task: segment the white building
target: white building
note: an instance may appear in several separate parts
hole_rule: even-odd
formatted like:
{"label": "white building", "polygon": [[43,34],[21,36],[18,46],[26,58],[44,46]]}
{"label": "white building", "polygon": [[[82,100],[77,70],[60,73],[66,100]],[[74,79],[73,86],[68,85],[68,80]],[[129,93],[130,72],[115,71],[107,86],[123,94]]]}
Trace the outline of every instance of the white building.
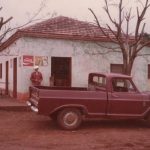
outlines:
{"label": "white building", "polygon": [[[0,88],[4,90],[6,94],[8,94],[21,100],[24,100],[28,98],[28,89],[31,84],[30,80],[30,76],[34,65],[39,65],[40,71],[42,72],[44,80],[42,81],[42,85],[49,86],[49,77],[53,74],[55,77],[55,85],[80,86],[87,86],[88,78],[88,74],[91,72],[109,72],[122,64],[122,57],[121,53],[114,53],[114,52],[103,55],[92,55],[92,51],[107,51],[96,43],[99,42],[109,45],[114,45],[111,43],[103,36],[98,27],[89,23],[61,16],[54,18],[48,20],[17,31],[14,35],[11,36],[0,48]],[[150,87],[148,81],[148,74],[150,67],[148,67],[150,63],[150,57],[146,56],[147,57],[137,57],[133,67],[132,75],[139,89],[144,90],[149,90]],[[150,53],[150,47],[145,47],[142,53]]]}

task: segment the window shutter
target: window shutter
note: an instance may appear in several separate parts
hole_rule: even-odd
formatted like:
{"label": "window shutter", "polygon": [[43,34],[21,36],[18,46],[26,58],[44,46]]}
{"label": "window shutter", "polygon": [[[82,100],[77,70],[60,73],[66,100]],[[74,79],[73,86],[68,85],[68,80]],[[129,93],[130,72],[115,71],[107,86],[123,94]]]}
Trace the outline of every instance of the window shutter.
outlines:
{"label": "window shutter", "polygon": [[110,69],[112,70],[109,70],[113,73],[121,73],[122,75],[123,71],[123,64],[111,64]]}

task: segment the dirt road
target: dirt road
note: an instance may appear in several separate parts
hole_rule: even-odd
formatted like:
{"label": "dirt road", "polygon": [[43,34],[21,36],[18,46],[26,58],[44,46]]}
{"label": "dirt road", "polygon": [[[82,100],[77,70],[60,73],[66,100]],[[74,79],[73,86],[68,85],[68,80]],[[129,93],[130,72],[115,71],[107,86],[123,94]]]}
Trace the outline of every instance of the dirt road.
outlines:
{"label": "dirt road", "polygon": [[76,131],[65,131],[61,130],[47,117],[39,116],[31,112],[10,112],[0,110],[0,150],[150,150],[150,127],[143,121],[90,121],[83,123],[80,129]]}

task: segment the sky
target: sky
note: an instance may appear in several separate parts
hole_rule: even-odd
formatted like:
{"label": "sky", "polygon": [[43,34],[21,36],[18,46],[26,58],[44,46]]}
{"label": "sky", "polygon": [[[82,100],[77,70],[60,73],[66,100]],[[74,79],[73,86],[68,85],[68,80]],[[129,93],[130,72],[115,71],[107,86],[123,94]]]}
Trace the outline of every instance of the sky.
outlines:
{"label": "sky", "polygon": [[[88,8],[92,8],[94,10],[102,25],[106,25],[104,24],[110,21],[109,20],[108,18],[105,14],[103,8],[104,4],[104,0],[43,0],[45,1],[45,5],[38,18],[45,17],[51,17],[52,14],[57,14],[57,16],[61,15],[70,17],[85,21],[93,22],[94,18],[90,11],[89,12]],[[25,23],[37,12],[41,5],[42,0],[1,0],[0,4],[3,8],[0,14],[6,18],[13,16],[13,20],[11,20],[11,25],[13,26],[17,25],[21,25]],[[125,4],[125,7],[135,7],[137,4],[136,0],[124,0]],[[150,32],[149,25],[150,27],[149,10],[146,15],[146,21],[147,25],[146,26],[146,32]],[[111,14],[116,17],[117,15],[116,10],[113,6],[111,9]],[[130,26],[131,30],[134,26],[135,22],[133,21],[132,25]],[[113,0],[109,0],[109,1],[113,1]],[[114,0],[114,1],[118,1],[116,0]]]}
{"label": "sky", "polygon": [[[89,8],[93,8],[97,10],[101,8],[102,4],[99,0],[45,0],[45,3],[46,5],[41,13],[42,15],[46,15],[47,13],[52,14],[55,12],[57,15],[70,16],[68,17],[78,18],[81,20],[91,20],[93,17],[88,9]],[[27,18],[28,20],[28,14],[33,15],[39,8],[42,0],[0,0],[2,1],[1,4],[3,7],[3,12],[5,16],[9,17],[10,15],[14,17],[14,19],[13,21],[20,23],[26,21]],[[100,1],[102,1],[103,3],[103,0]],[[96,2],[93,2],[94,1]]]}

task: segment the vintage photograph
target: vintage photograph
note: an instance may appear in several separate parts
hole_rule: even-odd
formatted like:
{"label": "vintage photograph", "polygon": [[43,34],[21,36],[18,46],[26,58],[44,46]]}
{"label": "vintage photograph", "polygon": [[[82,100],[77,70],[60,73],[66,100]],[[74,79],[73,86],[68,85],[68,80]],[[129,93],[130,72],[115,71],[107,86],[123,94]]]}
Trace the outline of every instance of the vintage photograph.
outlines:
{"label": "vintage photograph", "polygon": [[150,150],[150,27],[150,0],[8,0],[1,0],[0,5],[0,117],[0,150]]}

